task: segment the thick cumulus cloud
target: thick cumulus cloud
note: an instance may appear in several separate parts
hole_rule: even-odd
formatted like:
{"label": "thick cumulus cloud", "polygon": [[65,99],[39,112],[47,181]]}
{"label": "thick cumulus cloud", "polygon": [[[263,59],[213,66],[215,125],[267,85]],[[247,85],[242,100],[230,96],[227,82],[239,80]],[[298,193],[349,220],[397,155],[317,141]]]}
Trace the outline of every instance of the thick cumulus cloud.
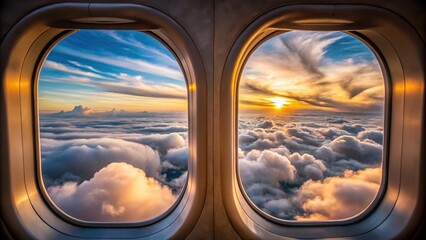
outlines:
{"label": "thick cumulus cloud", "polygon": [[[47,147],[48,151],[43,152],[44,156],[42,163],[43,175],[46,185],[55,184],[59,184],[65,181],[71,180],[79,182],[92,178],[94,174],[102,168],[114,162],[125,162],[143,170],[150,177],[159,177],[160,157],[158,153],[148,146],[118,139],[103,138],[97,139],[78,139],[63,142],[52,147]],[[43,140],[44,146],[48,146],[52,140]]]}
{"label": "thick cumulus cloud", "polygon": [[298,153],[292,153],[288,158],[292,164],[296,167],[297,171],[298,179],[304,181],[305,181],[309,179],[316,180],[320,180],[324,178],[324,173],[327,169],[324,163],[320,160],[315,159],[315,157],[309,154],[305,154],[301,155]]}
{"label": "thick cumulus cloud", "polygon": [[315,181],[309,180],[302,185],[295,200],[301,205],[305,213],[296,217],[297,220],[333,220],[349,218],[361,212],[366,209],[376,196],[381,183],[381,168],[369,168],[355,172],[347,170],[342,177],[329,177],[322,181]]}
{"label": "thick cumulus cloud", "polygon": [[356,134],[360,132],[365,131],[365,128],[363,126],[359,124],[354,124],[356,125],[344,125],[340,128],[343,130],[348,132],[352,134]]}
{"label": "thick cumulus cloud", "polygon": [[240,175],[242,182],[244,186],[249,186],[258,183],[268,184],[269,185],[275,187],[279,186],[280,182],[292,181],[295,179],[296,169],[286,157],[279,154],[275,152],[269,150],[265,150],[261,152],[255,150],[254,153],[250,152],[245,159],[241,159],[239,162]]}
{"label": "thick cumulus cloud", "polygon": [[373,141],[366,139],[368,140],[361,141],[355,137],[351,136],[340,136],[328,144],[328,145],[334,152],[345,156],[350,159],[354,159],[362,163],[380,164],[382,160],[382,146]]}
{"label": "thick cumulus cloud", "polygon": [[187,145],[185,140],[180,134],[176,133],[172,133],[170,134],[162,135],[156,134],[148,135],[134,140],[136,141],[143,144],[148,145],[159,151],[160,153],[165,154],[166,154],[169,149],[181,148]]}
{"label": "thick cumulus cloud", "polygon": [[62,185],[52,186],[47,189],[50,196],[58,207],[68,214],[80,220],[104,222],[130,222],[147,220],[156,216],[170,208],[176,199],[168,187],[164,186],[155,179],[147,176],[143,170],[134,167],[126,163],[112,163],[103,168],[90,179],[79,184],[75,182],[67,182]]}
{"label": "thick cumulus cloud", "polygon": [[164,158],[164,159],[173,165],[179,168],[187,169],[188,165],[188,148],[186,147],[182,147],[184,148],[180,148],[172,149],[169,151],[167,153]]}
{"label": "thick cumulus cloud", "polygon": [[381,131],[377,131],[371,130],[373,131],[364,131],[360,132],[357,134],[357,138],[361,140],[369,139],[379,144],[382,144],[383,140],[383,133]]}
{"label": "thick cumulus cloud", "polygon": [[275,125],[274,124],[272,121],[265,121],[256,126],[259,128],[265,128],[263,129],[271,128]]}

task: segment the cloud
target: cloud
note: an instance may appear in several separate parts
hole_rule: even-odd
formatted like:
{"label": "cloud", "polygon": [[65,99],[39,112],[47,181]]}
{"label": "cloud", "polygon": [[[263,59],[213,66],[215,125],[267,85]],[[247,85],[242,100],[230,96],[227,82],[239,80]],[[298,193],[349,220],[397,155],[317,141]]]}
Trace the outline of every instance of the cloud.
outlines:
{"label": "cloud", "polygon": [[317,131],[324,137],[328,139],[333,139],[339,136],[346,135],[350,135],[349,133],[343,130],[338,129],[334,128],[327,128],[325,129],[321,129]]}
{"label": "cloud", "polygon": [[379,144],[382,144],[383,142],[383,133],[380,131],[362,131],[357,134],[357,138],[361,140],[369,139]]}
{"label": "cloud", "polygon": [[310,179],[315,180],[320,180],[324,178],[324,173],[327,169],[323,162],[321,160],[315,159],[315,157],[309,154],[305,154],[301,155],[298,153],[292,153],[288,158],[292,164],[297,170],[297,176],[298,181],[302,181],[303,182]]}
{"label": "cloud", "polygon": [[187,95],[186,88],[179,85],[167,83],[151,83],[141,80],[137,82],[130,82],[132,83],[120,81],[120,82],[92,81],[89,83],[93,86],[99,87],[108,92],[130,95],[137,96],[149,97],[158,98],[166,98],[187,99]]}
{"label": "cloud", "polygon": [[157,150],[163,155],[167,153],[167,151],[171,149],[182,148],[187,145],[185,140],[180,134],[176,133],[170,133],[172,134],[162,135],[155,134],[144,136],[134,140],[136,141],[143,144],[148,145]]}
{"label": "cloud", "polygon": [[286,157],[274,152],[267,150],[263,150],[260,154],[256,159],[256,155],[260,152],[249,153],[245,159],[239,159],[239,169],[241,180],[244,186],[249,186],[256,183],[262,183],[267,184],[273,187],[278,187],[281,182],[288,181],[292,181],[295,179],[296,171],[295,167],[291,163]]}
{"label": "cloud", "polygon": [[382,160],[382,146],[370,140],[361,141],[354,137],[350,136],[340,136],[332,141],[327,145],[335,152],[343,155],[348,158],[356,160],[362,163],[367,163],[375,165],[380,164]]}
{"label": "cloud", "polygon": [[46,68],[55,70],[68,73],[84,76],[89,77],[99,78],[103,78],[105,76],[91,72],[82,71],[82,70],[75,68],[70,67],[65,65],[61,63],[55,62],[50,60],[46,60],[43,65],[43,68]]}
{"label": "cloud", "polygon": [[186,185],[187,181],[188,171],[185,171],[180,177],[176,178],[175,178],[170,182],[168,183],[168,187],[169,186],[174,189],[182,190],[185,185]]}
{"label": "cloud", "polygon": [[184,77],[182,71],[179,69],[173,68],[159,64],[152,63],[144,60],[131,58],[118,55],[110,56],[101,56],[98,54],[93,54],[79,51],[66,47],[56,48],[56,51],[80,58],[108,65],[112,67],[117,67],[138,72],[142,73],[146,73],[169,78],[180,81],[184,81]]}
{"label": "cloud", "polygon": [[281,190],[279,188],[273,187],[269,184],[265,183],[254,183],[252,184],[247,186],[243,186],[246,193],[249,197],[252,202],[257,206],[266,211],[269,212],[266,208],[265,210],[264,204],[272,200],[282,199],[286,198],[286,194]]}
{"label": "cloud", "polygon": [[262,209],[267,213],[279,218],[292,220],[297,213],[297,209],[296,209],[294,204],[290,199],[284,198],[280,198],[278,199],[273,199],[265,202]]}
{"label": "cloud", "polygon": [[51,114],[51,116],[60,117],[85,117],[90,116],[93,112],[91,108],[89,107],[85,107],[82,105],[77,105],[79,106],[75,106],[73,110],[69,111],[63,111],[56,113]]}
{"label": "cloud", "polygon": [[185,147],[181,148],[177,148],[169,150],[165,156],[164,155],[164,160],[168,161],[171,164],[180,168],[187,169],[188,165],[188,147]]}
{"label": "cloud", "polygon": [[43,148],[49,150],[43,153],[44,157],[42,163],[43,178],[46,186],[55,185],[71,180],[80,183],[85,180],[92,178],[95,173],[104,167],[114,162],[124,162],[143,170],[150,177],[159,177],[160,157],[158,153],[148,146],[118,139],[105,138],[93,139],[78,139],[61,142],[50,148],[48,144],[52,144],[52,141],[43,140]]}
{"label": "cloud", "polygon": [[125,45],[137,47],[135,48],[140,49],[143,54],[150,57],[154,56],[161,62],[171,66],[175,66],[178,67],[178,64],[176,60],[163,52],[154,47],[152,47],[146,44],[131,36],[127,35],[124,37],[121,35],[116,31],[104,31],[102,32],[115,40],[125,44]]}
{"label": "cloud", "polygon": [[314,181],[310,180],[304,183],[299,190],[297,198],[305,213],[295,218],[302,221],[311,220],[317,221],[326,220],[337,220],[352,217],[362,212],[373,200],[377,194],[380,186],[381,176],[381,168],[369,168],[355,172],[347,170],[342,177],[331,177],[321,181]]}
{"label": "cloud", "polygon": [[357,134],[358,133],[366,130],[362,125],[358,124],[353,124],[355,125],[344,125],[340,128],[343,130],[353,134]]}
{"label": "cloud", "polygon": [[263,129],[271,128],[275,125],[274,124],[272,121],[266,120],[268,121],[265,121],[257,125],[258,128],[265,128]]}
{"label": "cloud", "polygon": [[320,145],[319,141],[315,135],[314,132],[311,131],[306,128],[302,129],[303,128],[290,127],[292,128],[286,128],[285,132],[287,136],[292,137],[296,137],[297,139],[301,139],[303,143],[309,145],[314,146],[318,146]]}
{"label": "cloud", "polygon": [[[132,76],[123,76],[123,73],[115,76],[115,78],[98,76],[102,79],[93,79],[89,77],[72,76],[51,78],[43,77],[39,78],[41,82],[51,82],[62,83],[75,84],[100,88],[102,90],[107,92],[134,96],[158,98],[187,99],[187,90],[185,86],[175,84],[156,81],[148,81],[143,79],[140,75]],[[108,73],[108,75],[115,75],[115,74]]]}
{"label": "cloud", "polygon": [[146,220],[159,215],[172,206],[176,199],[176,197],[168,187],[162,185],[155,179],[147,176],[143,170],[135,167],[126,163],[112,163],[103,168],[99,171],[90,179],[78,184],[75,182],[67,182],[62,185],[50,187],[47,190],[54,203],[62,210],[68,214],[80,220],[102,222],[134,222]]}
{"label": "cloud", "polygon": [[75,61],[67,61],[70,63],[76,66],[81,68],[90,70],[90,71],[102,74],[102,72],[96,69],[89,65],[80,64],[79,62]]}
{"label": "cloud", "polygon": [[350,123],[348,121],[341,119],[329,119],[327,121],[330,123],[339,124],[346,123]]}

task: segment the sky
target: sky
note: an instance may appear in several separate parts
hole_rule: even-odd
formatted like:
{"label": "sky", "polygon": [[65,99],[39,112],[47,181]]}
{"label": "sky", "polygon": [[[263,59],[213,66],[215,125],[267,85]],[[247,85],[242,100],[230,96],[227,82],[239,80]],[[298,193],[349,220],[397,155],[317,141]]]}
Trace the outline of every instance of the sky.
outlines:
{"label": "sky", "polygon": [[39,78],[38,93],[39,107],[41,112],[49,112],[68,111],[79,105],[89,107],[94,111],[109,111],[113,109],[132,112],[147,111],[187,111],[187,94],[185,78],[175,57],[163,44],[148,34],[136,31],[86,30],[80,30],[61,40],[50,52],[42,65]]}
{"label": "sky", "polygon": [[254,110],[270,112],[284,112],[306,110],[320,110],[336,112],[383,112],[384,86],[383,76],[378,61],[372,52],[366,45],[356,38],[343,32],[299,31],[292,31],[273,37],[259,46],[249,58],[244,67],[239,84],[240,109],[244,111]]}

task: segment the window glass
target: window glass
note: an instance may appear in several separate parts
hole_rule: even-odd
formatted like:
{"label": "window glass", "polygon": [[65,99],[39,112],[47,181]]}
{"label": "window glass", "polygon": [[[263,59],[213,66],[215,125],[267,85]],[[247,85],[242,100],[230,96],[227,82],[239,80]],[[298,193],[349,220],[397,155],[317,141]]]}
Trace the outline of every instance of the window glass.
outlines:
{"label": "window glass", "polygon": [[160,42],[148,34],[135,31],[125,31],[81,30],[66,37],[53,48],[42,65],[38,85],[38,95],[42,184],[51,200],[63,212],[76,219],[91,222],[137,222],[151,219],[162,214],[172,207],[182,193],[186,184],[188,163],[188,131],[187,86],[180,66],[172,53]]}
{"label": "window glass", "polygon": [[366,209],[376,197],[381,185],[383,157],[382,157],[384,110],[384,80],[380,65],[374,54],[363,42],[352,36],[343,32],[321,31],[290,31],[270,38],[258,47],[249,58],[243,70],[239,85],[238,172],[244,191],[252,203],[268,215],[284,220],[307,221],[341,220],[353,217]]}

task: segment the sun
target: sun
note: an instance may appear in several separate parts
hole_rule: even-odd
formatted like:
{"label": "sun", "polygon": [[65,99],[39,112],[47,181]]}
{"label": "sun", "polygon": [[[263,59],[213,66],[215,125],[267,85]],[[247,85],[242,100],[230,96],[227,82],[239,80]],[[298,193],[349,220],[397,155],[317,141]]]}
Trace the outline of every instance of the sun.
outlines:
{"label": "sun", "polygon": [[289,104],[289,103],[286,99],[278,97],[270,99],[274,104],[276,109],[280,109],[284,106]]}

